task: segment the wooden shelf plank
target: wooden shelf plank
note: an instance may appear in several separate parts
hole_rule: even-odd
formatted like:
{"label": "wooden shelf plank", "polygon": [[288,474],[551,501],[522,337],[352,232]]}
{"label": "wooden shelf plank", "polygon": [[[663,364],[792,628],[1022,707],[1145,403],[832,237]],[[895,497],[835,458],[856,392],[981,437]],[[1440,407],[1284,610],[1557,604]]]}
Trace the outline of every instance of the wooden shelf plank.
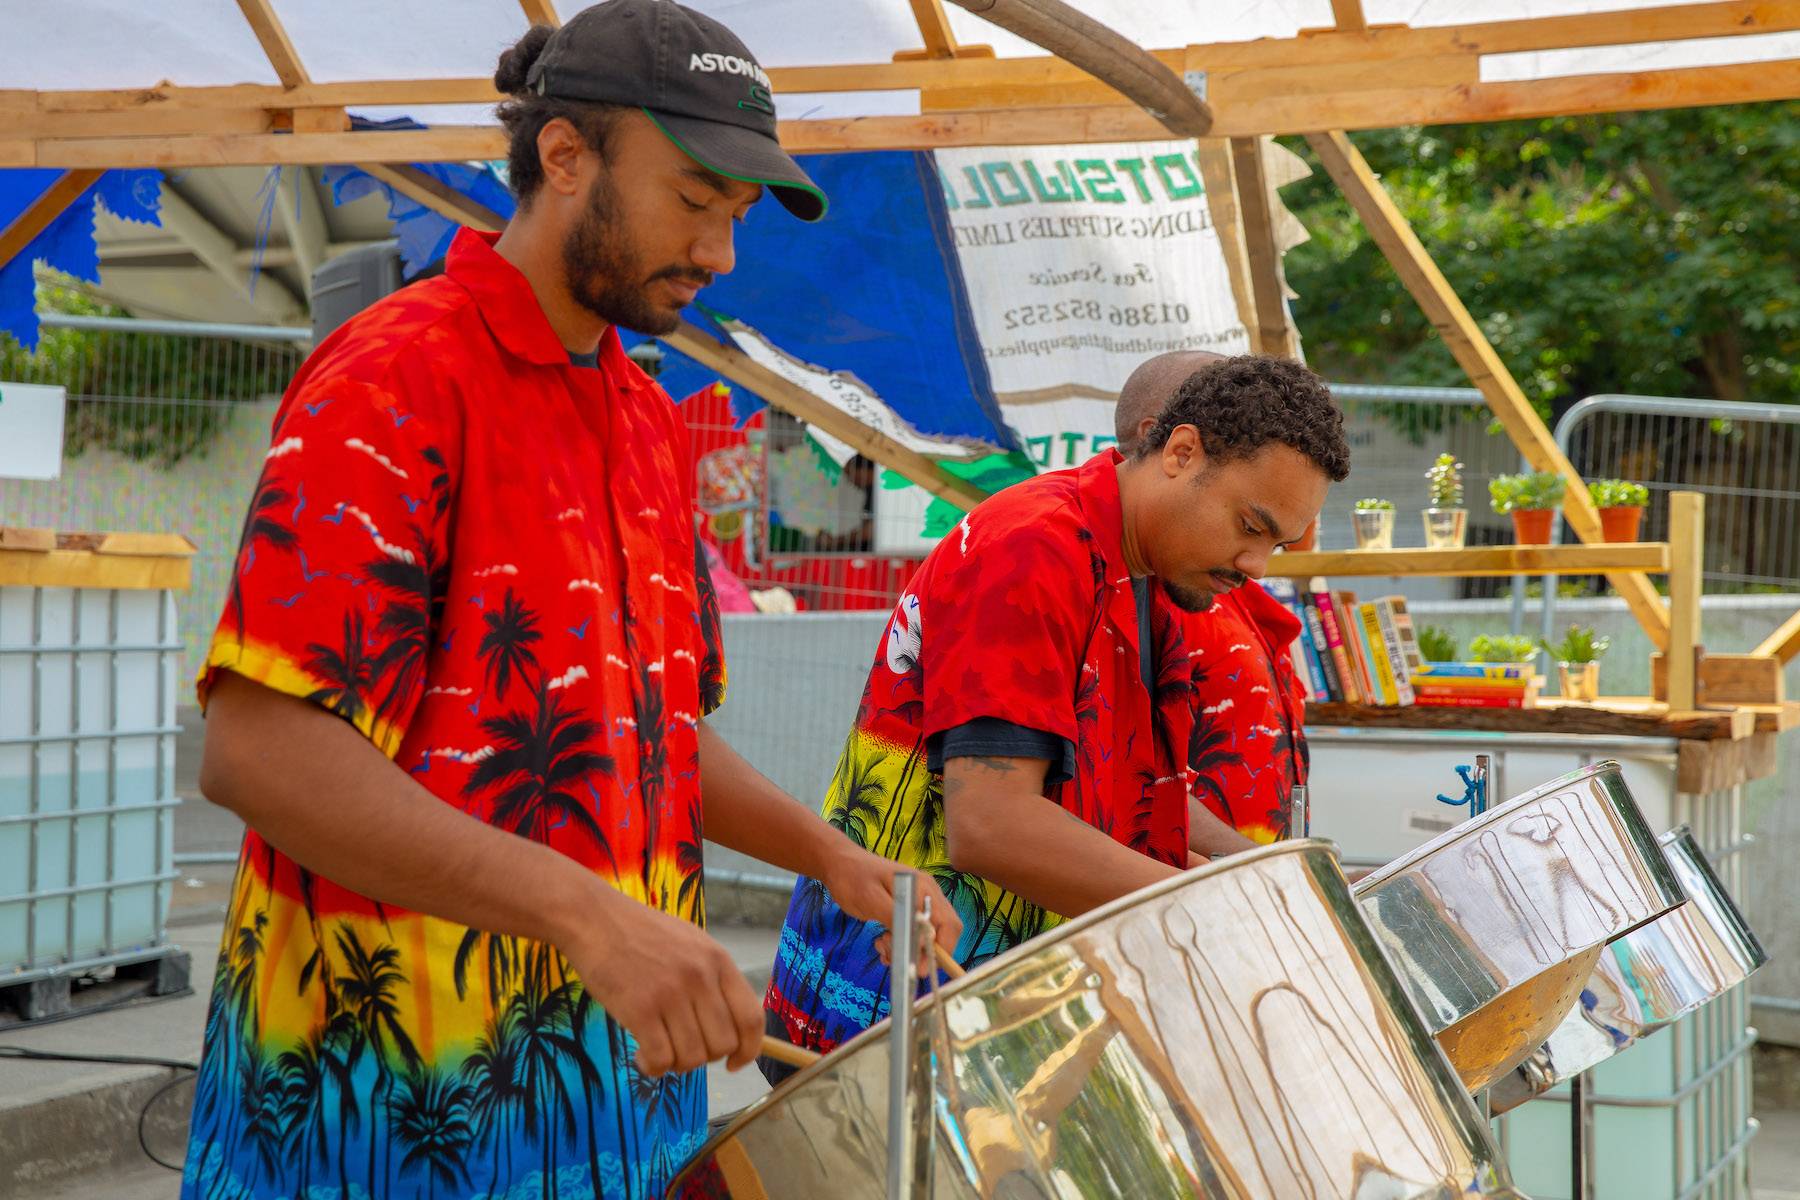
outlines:
{"label": "wooden shelf plank", "polygon": [[1286,552],[1271,558],[1266,574],[1300,579],[1315,576],[1507,576],[1517,574],[1576,574],[1624,571],[1667,572],[1669,563],[1668,543],[1613,543],[1597,545],[1522,546],[1516,545],[1454,549],[1403,548],[1391,550],[1354,550],[1323,552]]}
{"label": "wooden shelf plank", "polygon": [[1462,732],[1541,733],[1636,736],[1704,740],[1739,740],[1751,737],[1759,723],[1759,713],[1743,708],[1670,713],[1666,705],[1643,698],[1607,698],[1592,706],[1545,697],[1535,707],[1515,709],[1408,706],[1398,707],[1308,703],[1305,716],[1308,728],[1327,726],[1367,728],[1433,729]]}

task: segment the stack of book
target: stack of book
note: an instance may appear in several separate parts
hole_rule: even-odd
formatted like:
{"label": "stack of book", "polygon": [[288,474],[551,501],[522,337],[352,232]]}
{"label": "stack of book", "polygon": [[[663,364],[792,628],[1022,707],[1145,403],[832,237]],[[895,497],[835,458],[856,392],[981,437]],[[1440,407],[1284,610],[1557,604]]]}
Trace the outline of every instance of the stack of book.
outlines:
{"label": "stack of book", "polygon": [[1354,592],[1331,589],[1323,577],[1313,577],[1302,590],[1291,580],[1272,577],[1263,581],[1264,590],[1291,610],[1301,623],[1301,633],[1288,648],[1297,676],[1312,701],[1388,706],[1412,705],[1450,707],[1532,707],[1540,681],[1528,664],[1435,663],[1422,661],[1405,598],[1394,594],[1360,602]]}
{"label": "stack of book", "polygon": [[1415,703],[1413,679],[1423,664],[1404,597],[1393,595],[1360,602],[1354,592],[1331,589],[1323,577],[1314,577],[1302,591],[1292,581],[1272,578],[1263,582],[1270,594],[1290,608],[1301,622],[1302,632],[1289,649],[1300,681],[1314,701],[1393,706]]}
{"label": "stack of book", "polygon": [[1520,708],[1533,706],[1539,680],[1530,664],[1446,663],[1425,663],[1414,676],[1413,683],[1417,704],[1450,707]]}

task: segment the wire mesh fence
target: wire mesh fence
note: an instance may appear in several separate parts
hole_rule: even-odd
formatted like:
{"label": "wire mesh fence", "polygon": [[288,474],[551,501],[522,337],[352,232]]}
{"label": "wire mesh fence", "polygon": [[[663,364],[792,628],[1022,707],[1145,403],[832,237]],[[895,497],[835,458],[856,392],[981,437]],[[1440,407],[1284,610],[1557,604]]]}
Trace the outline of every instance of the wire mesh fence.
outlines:
{"label": "wire mesh fence", "polygon": [[1791,591],[1800,580],[1800,407],[1627,396],[1590,397],[1570,411],[1558,425],[1558,438],[1585,479],[1621,478],[1644,484],[1652,494],[1639,537],[1658,541],[1667,537],[1669,492],[1698,491],[1707,497],[1704,573],[1709,593]]}
{"label": "wire mesh fence", "polygon": [[[136,530],[181,532],[196,544],[194,584],[181,603],[180,622],[193,668],[223,600],[246,500],[258,474],[277,397],[307,353],[304,334],[218,327],[183,333],[179,324],[64,318],[47,329],[36,354],[0,340],[0,380],[61,385],[69,392],[63,474],[52,481],[0,480],[0,523],[71,530]],[[698,532],[709,546],[725,609],[737,612],[839,612],[888,609],[932,544],[930,514],[865,460],[835,461],[798,421],[769,408],[740,421],[722,385],[682,400],[691,442]],[[1667,491],[1694,487],[1709,495],[1707,577],[1709,591],[1800,590],[1800,415],[1771,406],[1680,401],[1681,412],[1598,406],[1564,429],[1571,458],[1587,478],[1617,476],[1645,483],[1654,495],[1642,537],[1665,537]],[[1352,474],[1332,490],[1318,528],[1321,549],[1352,546],[1350,510],[1361,497],[1387,498],[1397,507],[1395,546],[1422,546],[1427,466],[1442,451],[1462,461],[1470,544],[1510,542],[1512,528],[1486,502],[1489,481],[1520,468],[1519,454],[1473,389],[1339,386],[1352,448]],[[1505,579],[1442,583],[1421,599],[1489,596],[1514,585]],[[1599,578],[1560,581],[1565,591],[1597,591],[1605,584]]]}

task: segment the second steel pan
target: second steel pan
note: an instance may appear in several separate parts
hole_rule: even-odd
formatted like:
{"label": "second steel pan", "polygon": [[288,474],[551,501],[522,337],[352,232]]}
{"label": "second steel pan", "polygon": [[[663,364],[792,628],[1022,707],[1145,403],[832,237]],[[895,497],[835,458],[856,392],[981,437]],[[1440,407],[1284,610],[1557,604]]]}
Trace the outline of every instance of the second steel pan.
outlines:
{"label": "second steel pan", "polygon": [[[920,1166],[938,1200],[1067,1200],[1077,1198],[1264,1200],[1414,1200],[1519,1196],[1469,1096],[1435,1044],[1356,907],[1329,843],[1302,839],[1252,851],[1134,894],[1047,933],[947,985],[915,1014],[916,1050],[938,1067],[925,1112],[933,1141]],[[670,1196],[746,1200],[877,1200],[884,1195],[888,1140],[888,1028],[884,1022],[791,1078],[710,1140],[674,1183]]]}
{"label": "second steel pan", "polygon": [[1618,763],[1604,761],[1544,784],[1452,829],[1356,883],[1354,894],[1424,1020],[1471,1092],[1486,1089],[1537,1049],[1571,1010],[1606,944],[1670,910],[1686,897],[1625,785]]}
{"label": "second steel pan", "polygon": [[1739,985],[1768,960],[1765,951],[1688,830],[1683,825],[1658,839],[1664,854],[1687,894],[1688,902],[1607,946],[1578,1000],[1542,1046],[1490,1090],[1493,1112],[1505,1112],[1611,1057]]}

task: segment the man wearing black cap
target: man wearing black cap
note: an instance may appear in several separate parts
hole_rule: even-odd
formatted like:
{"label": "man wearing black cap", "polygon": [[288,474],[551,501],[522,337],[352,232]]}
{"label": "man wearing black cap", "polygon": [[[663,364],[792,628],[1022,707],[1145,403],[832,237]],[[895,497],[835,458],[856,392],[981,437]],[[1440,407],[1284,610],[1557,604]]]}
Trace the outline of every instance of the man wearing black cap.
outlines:
{"label": "man wearing black cap", "polygon": [[[498,238],[460,231],[442,276],[403,289],[338,329],[299,370],[279,412],[223,611],[198,687],[209,718],[201,788],[248,824],[209,1013],[183,1184],[183,1196],[659,1195],[706,1128],[705,1062],[748,1063],[760,1047],[760,1007],[726,952],[703,932],[702,836],[828,882],[845,907],[873,921],[890,915],[895,862],[864,852],[751,770],[704,722],[724,692],[715,603],[695,550],[683,424],[668,398],[622,354],[617,327],[666,333],[701,286],[734,266],[732,227],[767,189],[803,220],[822,217],[826,200],[779,146],[767,76],[723,26],[666,0],[611,0],[509,49],[496,72],[518,213]],[[960,925],[929,879],[939,943],[954,946]]]}

